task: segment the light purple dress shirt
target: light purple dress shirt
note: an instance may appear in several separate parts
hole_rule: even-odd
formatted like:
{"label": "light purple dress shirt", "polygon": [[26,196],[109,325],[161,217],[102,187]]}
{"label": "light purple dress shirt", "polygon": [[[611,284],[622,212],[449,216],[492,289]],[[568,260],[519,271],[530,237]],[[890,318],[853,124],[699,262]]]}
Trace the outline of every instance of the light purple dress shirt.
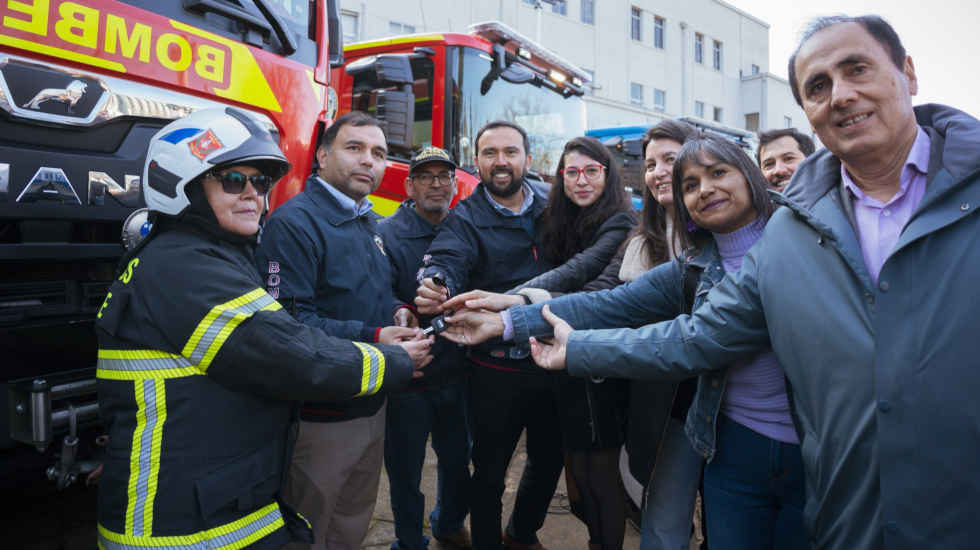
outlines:
{"label": "light purple dress shirt", "polygon": [[900,189],[886,204],[865,194],[853,181],[842,163],[841,170],[842,181],[851,194],[858,236],[866,266],[873,282],[877,284],[879,274],[885,261],[894,248],[905,226],[920,203],[926,188],[931,142],[928,134],[919,126],[917,136],[900,175]]}

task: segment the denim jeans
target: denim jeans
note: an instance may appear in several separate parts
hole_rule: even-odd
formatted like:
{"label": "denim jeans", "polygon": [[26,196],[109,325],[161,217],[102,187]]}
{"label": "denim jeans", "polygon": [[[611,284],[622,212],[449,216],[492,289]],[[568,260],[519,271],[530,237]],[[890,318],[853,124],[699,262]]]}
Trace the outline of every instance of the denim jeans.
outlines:
{"label": "denim jeans", "polygon": [[650,482],[642,519],[642,530],[640,550],[688,550],[696,495],[700,481],[703,458],[694,450],[685,434],[684,423],[671,417],[668,422],[662,448],[653,478]]}
{"label": "denim jeans", "polygon": [[802,460],[799,446],[770,439],[720,414],[719,418],[717,451],[712,461],[705,467],[704,492],[706,524],[711,547],[726,550],[784,550],[809,549],[809,543],[803,521],[804,483]]}
{"label": "denim jeans", "polygon": [[438,459],[437,472],[438,476],[436,501],[430,517],[433,534],[439,536],[461,530],[469,508],[468,497],[470,489],[470,443],[465,416],[465,381],[460,380],[420,391],[406,391],[389,394],[384,463],[389,480],[396,539],[391,550],[422,550],[428,547],[428,537],[423,535],[423,517],[426,499],[419,489],[428,436],[432,434],[432,446]]}

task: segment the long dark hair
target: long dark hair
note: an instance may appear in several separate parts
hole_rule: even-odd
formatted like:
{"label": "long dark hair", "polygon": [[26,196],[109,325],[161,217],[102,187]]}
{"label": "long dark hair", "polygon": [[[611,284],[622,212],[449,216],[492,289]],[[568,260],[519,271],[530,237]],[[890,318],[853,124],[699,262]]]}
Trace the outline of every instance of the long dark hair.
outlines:
{"label": "long dark hair", "polygon": [[[653,196],[649,188],[645,183],[645,169],[642,195],[643,207],[640,223],[633,231],[631,237],[640,235],[643,239],[642,250],[646,252],[649,265],[657,265],[670,259],[666,227],[667,211]],[[697,135],[697,130],[694,126],[682,121],[672,120],[664,120],[649,129],[644,135],[642,142],[643,155],[645,160],[647,147],[653,140],[662,139],[674,141],[682,145],[689,139]]]}
{"label": "long dark hair", "polygon": [[684,169],[692,164],[704,167],[720,162],[733,166],[744,176],[749,190],[753,208],[759,217],[767,222],[775,208],[768,195],[768,184],[760,169],[743,149],[730,140],[706,134],[702,134],[686,142],[679,152],[674,165],[672,177],[672,188],[674,200],[674,234],[684,249],[693,248],[699,250],[713,238],[711,232],[696,225],[691,217],[684,201],[682,185]]}
{"label": "long dark hair", "polygon": [[[630,207],[625,189],[621,182],[618,170],[608,150],[596,139],[589,137],[578,137],[566,143],[561,155],[555,175],[555,181],[551,188],[548,205],[543,217],[542,236],[542,252],[544,257],[555,263],[563,263],[585,248],[601,225],[610,217],[620,212],[630,212]],[[605,177],[605,184],[601,195],[594,203],[584,208],[579,207],[566,196],[564,190],[564,180],[565,156],[572,152],[576,152],[596,161],[604,167]]]}

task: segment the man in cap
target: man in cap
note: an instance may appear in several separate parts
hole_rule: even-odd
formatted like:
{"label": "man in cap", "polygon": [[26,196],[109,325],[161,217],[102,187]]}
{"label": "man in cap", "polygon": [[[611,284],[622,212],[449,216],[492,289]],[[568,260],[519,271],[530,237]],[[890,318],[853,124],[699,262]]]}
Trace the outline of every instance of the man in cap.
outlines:
{"label": "man in cap", "polygon": [[[469,436],[465,413],[465,373],[463,352],[455,345],[440,338],[432,348],[433,362],[426,367],[424,378],[415,379],[400,392],[389,394],[385,446],[385,467],[389,479],[396,540],[392,546],[392,550],[424,550],[429,538],[423,535],[424,496],[419,488],[429,435],[438,459],[438,486],[435,505],[429,517],[434,538],[457,548],[470,548],[470,536],[463,524],[469,509]],[[404,326],[417,326],[413,303],[426,250],[442,228],[457,190],[455,173],[456,165],[444,150],[426,146],[412,159],[408,176],[405,180],[405,190],[408,197],[393,215],[378,224],[392,269],[392,283],[395,297],[406,304],[395,312],[395,323]],[[423,326],[428,325],[432,316],[422,316],[419,320]]]}

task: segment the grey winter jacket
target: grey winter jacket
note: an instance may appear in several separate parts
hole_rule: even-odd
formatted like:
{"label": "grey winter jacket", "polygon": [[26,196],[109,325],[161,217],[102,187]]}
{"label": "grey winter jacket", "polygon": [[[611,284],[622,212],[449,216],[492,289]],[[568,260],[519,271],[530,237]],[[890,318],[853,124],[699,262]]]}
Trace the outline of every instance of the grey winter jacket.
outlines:
{"label": "grey winter jacket", "polygon": [[785,369],[805,466],[807,502],[804,515],[814,548],[916,550],[923,548],[975,548],[980,540],[980,405],[980,311],[976,300],[980,269],[980,122],[964,113],[938,104],[915,107],[918,122],[930,136],[932,145],[926,193],[883,266],[876,286],[872,285],[850,215],[850,200],[841,191],[839,159],[826,150],[809,157],[800,167],[764,235],[744,259],[740,272],[728,276],[708,294],[706,303],[692,315],[642,328],[573,332],[567,346],[567,367],[572,374],[654,378],[678,378],[728,365],[735,359],[750,356],[770,345]]}

